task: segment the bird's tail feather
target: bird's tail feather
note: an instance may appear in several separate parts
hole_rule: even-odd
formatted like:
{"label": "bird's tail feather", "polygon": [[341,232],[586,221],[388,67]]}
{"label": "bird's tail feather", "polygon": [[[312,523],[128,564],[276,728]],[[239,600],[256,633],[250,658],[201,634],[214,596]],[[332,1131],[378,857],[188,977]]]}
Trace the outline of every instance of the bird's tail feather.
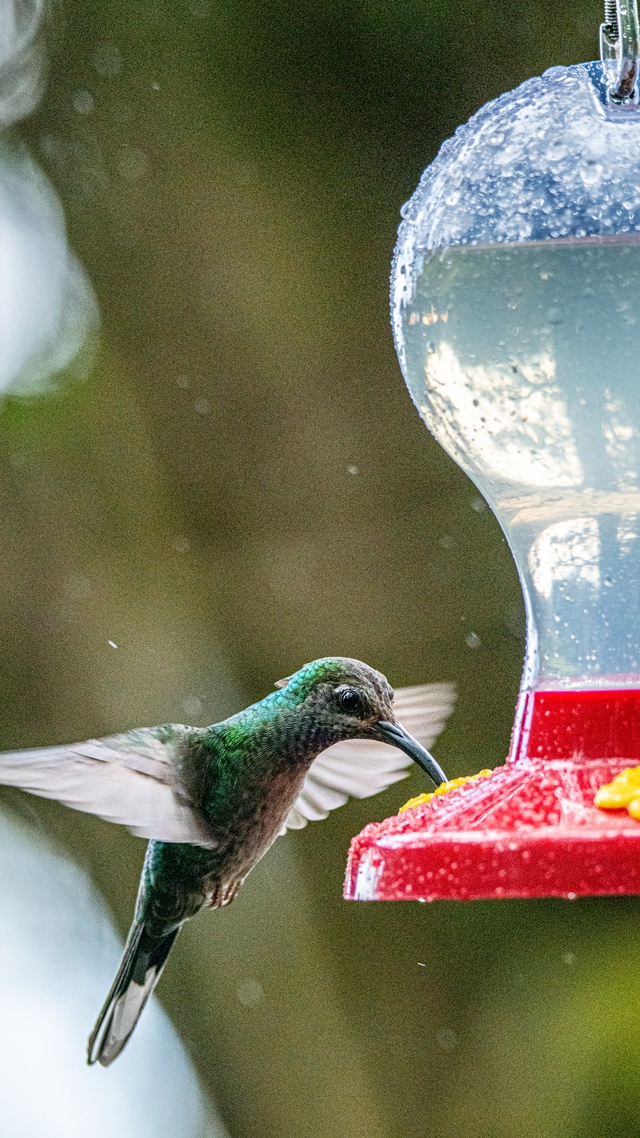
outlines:
{"label": "bird's tail feather", "polygon": [[119,968],[113,983],[88,1042],[87,1058],[90,1065],[97,1061],[105,1068],[119,1055],[133,1032],[140,1015],[159,978],[180,926],[161,936],[151,936],[143,922],[134,921],[129,933]]}

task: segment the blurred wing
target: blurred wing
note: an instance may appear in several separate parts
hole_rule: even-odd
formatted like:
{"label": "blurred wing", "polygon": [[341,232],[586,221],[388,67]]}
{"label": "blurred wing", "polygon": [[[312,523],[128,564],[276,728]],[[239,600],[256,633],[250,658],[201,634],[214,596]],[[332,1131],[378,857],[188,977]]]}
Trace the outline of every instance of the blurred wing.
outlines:
{"label": "blurred wing", "polygon": [[176,786],[171,763],[176,738],[188,729],[175,725],[163,736],[155,734],[153,729],[136,731],[87,742],[0,754],[0,784],[17,787],[36,795],[57,800],[70,807],[125,826],[138,836],[171,842],[181,842],[206,845],[210,840],[202,822]]}
{"label": "blurred wing", "polygon": [[[330,811],[346,803],[349,797],[365,798],[373,795],[408,776],[413,760],[395,747],[374,741],[350,740],[335,744],[322,753],[312,764],[306,777],[300,794],[288,816],[280,833],[305,827],[307,822],[324,819]],[[447,682],[401,689],[395,692],[394,709],[398,720],[407,731],[428,749],[442,730],[455,702],[455,687]]]}

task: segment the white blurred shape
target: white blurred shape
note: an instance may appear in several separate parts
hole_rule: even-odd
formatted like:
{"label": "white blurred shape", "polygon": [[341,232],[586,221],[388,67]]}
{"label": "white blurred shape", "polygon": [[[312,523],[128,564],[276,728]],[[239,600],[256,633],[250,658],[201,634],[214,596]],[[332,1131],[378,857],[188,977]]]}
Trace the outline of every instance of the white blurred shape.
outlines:
{"label": "white blurred shape", "polygon": [[39,102],[44,87],[45,71],[45,57],[39,34],[42,21],[47,5],[47,0],[0,0],[0,128],[9,125],[28,115]]}
{"label": "white blurred shape", "polygon": [[2,1133],[9,1138],[138,1138],[226,1138],[225,1131],[202,1092],[188,1058],[169,1021],[153,998],[124,1056],[107,1071],[85,1065],[85,1040],[109,987],[120,956],[121,945],[87,876],[38,834],[0,810],[0,1100],[2,1104]]}
{"label": "white blurred shape", "polygon": [[22,146],[2,138],[0,142],[0,391],[28,394],[44,389],[51,376],[69,366],[98,327],[97,305],[89,282],[67,243],[63,212],[53,188]]}
{"label": "white blurred shape", "polygon": [[[63,211],[53,188],[23,147],[6,133],[0,136],[0,390],[29,395],[46,387],[51,377],[69,366],[90,338],[98,323],[98,309],[91,286],[67,243]],[[33,111],[42,93],[44,81],[44,57],[38,31],[46,8],[45,0],[0,0],[0,130]]]}

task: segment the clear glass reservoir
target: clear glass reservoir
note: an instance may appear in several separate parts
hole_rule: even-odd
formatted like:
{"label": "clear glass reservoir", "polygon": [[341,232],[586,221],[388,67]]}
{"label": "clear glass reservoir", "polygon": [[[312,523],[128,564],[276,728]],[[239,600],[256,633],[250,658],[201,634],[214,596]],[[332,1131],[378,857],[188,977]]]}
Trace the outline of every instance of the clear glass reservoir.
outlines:
{"label": "clear glass reservoir", "polygon": [[528,609],[528,645],[522,689],[640,687],[640,111],[612,108],[606,100],[600,63],[552,70],[484,108],[443,147],[405,211],[392,274],[392,306],[396,345],[408,388],[428,428],[479,487],[501,521],[516,560]]}

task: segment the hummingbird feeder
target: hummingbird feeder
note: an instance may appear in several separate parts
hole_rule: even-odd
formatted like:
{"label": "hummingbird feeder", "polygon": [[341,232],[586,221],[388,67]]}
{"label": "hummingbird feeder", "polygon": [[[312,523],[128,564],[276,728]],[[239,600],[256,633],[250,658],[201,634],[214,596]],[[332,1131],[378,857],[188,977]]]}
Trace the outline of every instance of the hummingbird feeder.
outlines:
{"label": "hummingbird feeder", "polygon": [[485,106],[444,145],[403,212],[392,272],[392,314],[397,353],[410,393],[427,427],[484,494],[504,529],[520,574],[527,615],[526,656],[509,757],[504,766],[366,828],[351,843],[344,896],[354,899],[460,899],[637,893],[640,888],[640,771],[630,770],[640,763],[640,106],[637,82],[640,49],[636,0],[607,0],[599,62],[553,68]]}

